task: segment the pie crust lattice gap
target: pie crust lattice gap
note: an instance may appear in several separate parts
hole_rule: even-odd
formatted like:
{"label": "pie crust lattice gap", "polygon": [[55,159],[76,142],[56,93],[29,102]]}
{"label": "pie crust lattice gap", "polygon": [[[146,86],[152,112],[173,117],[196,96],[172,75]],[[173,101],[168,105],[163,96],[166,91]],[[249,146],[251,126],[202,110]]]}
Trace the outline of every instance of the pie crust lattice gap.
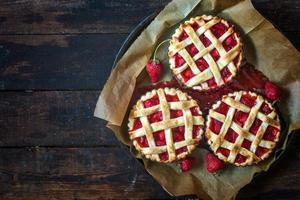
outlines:
{"label": "pie crust lattice gap", "polygon": [[148,92],[139,99],[130,112],[128,125],[130,138],[133,142],[136,149],[146,156],[146,158],[160,162],[171,162],[175,160],[183,158],[191,152],[199,142],[203,134],[204,120],[197,102],[185,93],[177,89],[171,88],[158,89]]}
{"label": "pie crust lattice gap", "polygon": [[275,109],[263,97],[252,92],[240,91],[223,96],[221,100],[214,104],[210,110],[206,124],[207,129],[205,134],[211,148],[219,158],[227,162],[240,166],[250,165],[258,162],[269,156],[279,139],[280,131],[280,126],[279,117]]}
{"label": "pie crust lattice gap", "polygon": [[198,90],[205,90],[215,88],[225,84],[235,76],[242,61],[242,44],[239,36],[232,25],[220,18],[215,16],[208,16],[204,15],[193,18],[181,24],[172,37],[169,48],[169,55],[170,67],[173,73],[182,83],[188,87],[192,87]]}

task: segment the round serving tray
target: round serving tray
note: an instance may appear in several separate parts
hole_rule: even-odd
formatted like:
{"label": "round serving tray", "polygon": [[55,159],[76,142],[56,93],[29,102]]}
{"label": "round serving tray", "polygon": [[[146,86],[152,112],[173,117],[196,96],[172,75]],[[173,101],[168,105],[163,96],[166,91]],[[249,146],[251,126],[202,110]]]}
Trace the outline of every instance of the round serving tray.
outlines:
{"label": "round serving tray", "polygon": [[[135,40],[141,33],[153,20],[157,14],[158,13],[152,13],[152,14],[143,19],[131,32],[125,40],[121,46],[116,56],[112,66],[112,70],[116,65],[117,63],[120,59],[125,53],[131,45]],[[287,143],[286,148],[284,151],[280,151],[275,155],[276,159],[272,165],[270,166],[274,166],[275,165],[284,157],[285,153],[291,145],[292,142],[295,135],[294,133],[290,133],[288,136],[288,140]],[[256,174],[255,177],[265,175],[263,174],[267,174],[263,172],[262,173]]]}

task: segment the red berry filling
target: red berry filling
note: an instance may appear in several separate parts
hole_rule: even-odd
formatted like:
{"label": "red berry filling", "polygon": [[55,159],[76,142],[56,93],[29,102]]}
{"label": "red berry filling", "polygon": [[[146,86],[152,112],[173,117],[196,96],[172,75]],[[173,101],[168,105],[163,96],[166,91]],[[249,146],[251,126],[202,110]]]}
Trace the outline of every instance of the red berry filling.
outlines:
{"label": "red berry filling", "polygon": [[272,110],[267,103],[264,102],[260,108],[260,111],[265,114],[267,115],[272,112]]}
{"label": "red berry filling", "polygon": [[151,98],[143,102],[145,108],[151,107],[159,104],[160,102],[158,96],[159,95],[156,95]]}
{"label": "red berry filling", "polygon": [[162,146],[166,145],[165,134],[163,130],[162,131],[158,131],[153,133],[154,138],[156,146]]}
{"label": "red berry filling", "polygon": [[192,25],[191,23],[191,27],[195,30],[193,31],[197,31],[200,27],[197,23],[193,23]]}
{"label": "red berry filling", "polygon": [[203,71],[208,68],[208,65],[206,61],[202,58],[199,59],[195,62],[200,71]]}
{"label": "red berry filling", "polygon": [[208,47],[211,43],[211,41],[203,34],[199,36],[199,38],[205,47]]}
{"label": "red berry filling", "polygon": [[238,135],[233,129],[229,128],[224,138],[225,139],[230,142],[233,143],[234,143],[238,136]]}
{"label": "red berry filling", "polygon": [[220,58],[219,51],[218,53],[217,49],[214,48],[210,53],[214,60],[216,61]]}
{"label": "red berry filling", "polygon": [[141,147],[148,147],[149,146],[148,143],[146,136],[143,136],[139,137],[135,139]]}
{"label": "red berry filling", "polygon": [[186,146],[182,147],[178,149],[175,150],[176,155],[178,155],[184,152],[187,152],[188,151]]}
{"label": "red berry filling", "polygon": [[221,75],[224,81],[225,81],[231,76],[231,72],[229,71],[228,67],[226,67],[221,70]]}
{"label": "red berry filling", "polygon": [[249,150],[251,146],[251,142],[249,140],[245,139],[244,138],[242,145],[242,147],[248,149]]}
{"label": "red berry filling", "polygon": [[217,151],[217,153],[220,153],[226,157],[228,157],[230,153],[230,150],[225,148],[220,147]]}
{"label": "red berry filling", "polygon": [[156,112],[155,112],[147,116],[148,119],[150,123],[154,123],[160,121],[164,120],[163,119],[162,112],[160,111]]}
{"label": "red berry filling", "polygon": [[239,55],[241,54],[239,54],[234,58],[233,63],[236,65],[239,63],[240,57]]}
{"label": "red berry filling", "polygon": [[248,118],[249,114],[241,111],[236,111],[234,115],[234,122],[235,122],[241,127],[243,127],[245,122],[246,122],[247,118]]}
{"label": "red berry filling", "polygon": [[235,163],[244,163],[247,159],[248,158],[240,154],[238,154],[235,160]]}
{"label": "red berry filling", "polygon": [[212,118],[211,119],[209,129],[216,134],[219,134],[223,123],[219,121]]}
{"label": "red berry filling", "polygon": [[261,157],[268,152],[269,152],[269,149],[262,147],[258,146],[255,153],[258,157]]}
{"label": "red berry filling", "polygon": [[189,37],[187,33],[184,31],[180,34],[180,35],[178,39],[180,40],[178,41],[182,41]]}
{"label": "red berry filling", "polygon": [[257,132],[262,123],[262,121],[258,119],[255,119],[255,120],[252,125],[249,131],[255,135],[256,135]]}
{"label": "red berry filling", "polygon": [[214,35],[214,36],[218,38],[222,36],[228,29],[228,27],[224,24],[220,22],[211,27],[210,31],[211,29],[211,31]]}
{"label": "red berry filling", "polygon": [[279,133],[279,129],[276,128],[271,126],[268,126],[265,133],[263,137],[264,140],[272,141],[274,142],[277,137],[278,133]]}
{"label": "red berry filling", "polygon": [[162,152],[164,153],[160,153],[159,156],[162,161],[166,161],[169,160],[168,152]]}
{"label": "red berry filling", "polygon": [[199,52],[195,45],[193,44],[192,44],[188,46],[187,45],[186,49],[188,52],[192,57],[198,53]]}
{"label": "red berry filling", "polygon": [[247,93],[248,94],[243,95],[240,100],[240,102],[244,104],[249,107],[253,107],[256,103],[256,96],[251,96],[251,95]]}
{"label": "red berry filling", "polygon": [[221,103],[219,106],[219,107],[216,108],[215,111],[220,113],[226,115],[229,109],[229,107],[226,103],[222,102]]}
{"label": "red berry filling", "polygon": [[199,125],[193,125],[193,131],[192,129],[193,139],[198,137],[200,133],[200,131],[203,127]]}
{"label": "red berry filling", "polygon": [[190,68],[188,68],[184,70],[181,74],[185,82],[186,82],[190,79],[195,76],[195,75]]}
{"label": "red berry filling", "polygon": [[179,101],[179,99],[177,95],[170,95],[166,94],[165,97],[166,95],[166,100],[169,102],[175,102]]}
{"label": "red berry filling", "polygon": [[139,118],[138,118],[134,120],[133,129],[132,128],[133,131],[138,129],[142,127],[142,124]]}
{"label": "red berry filling", "polygon": [[233,35],[229,36],[222,42],[224,43],[222,43],[224,48],[227,52],[233,48],[237,45],[237,41],[235,39]]}
{"label": "red berry filling", "polygon": [[200,111],[199,107],[195,106],[197,107],[194,107],[190,108],[190,110],[193,116],[200,116]]}
{"label": "red berry filling", "polygon": [[176,118],[182,116],[183,116],[183,114],[182,110],[171,110],[170,113],[170,118],[173,119],[171,118]]}
{"label": "red berry filling", "polygon": [[185,127],[183,126],[178,126],[180,127],[172,128],[173,137],[173,141],[176,142],[182,141],[186,138],[184,138]]}
{"label": "red berry filling", "polygon": [[185,62],[185,61],[182,56],[177,53],[176,53],[174,57],[175,57],[175,67],[179,67],[182,66]]}
{"label": "red berry filling", "polygon": [[212,79],[207,80],[208,85],[211,87],[213,87],[217,86],[217,83],[215,82],[215,78],[210,78]]}

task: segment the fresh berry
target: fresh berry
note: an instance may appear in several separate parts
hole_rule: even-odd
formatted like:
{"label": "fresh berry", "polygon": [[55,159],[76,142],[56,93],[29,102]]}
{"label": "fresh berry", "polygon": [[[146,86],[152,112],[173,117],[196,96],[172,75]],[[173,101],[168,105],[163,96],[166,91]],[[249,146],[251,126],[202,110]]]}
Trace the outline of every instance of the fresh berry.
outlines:
{"label": "fresh berry", "polygon": [[160,63],[153,61],[155,60],[150,60],[150,62],[146,65],[146,69],[152,82],[155,83],[159,81],[162,71],[162,65]]}
{"label": "fresh berry", "polygon": [[207,168],[208,172],[213,173],[223,168],[224,168],[224,163],[216,157],[213,153],[210,152],[206,154],[206,160]]}
{"label": "fresh berry", "polygon": [[273,101],[278,100],[281,94],[280,88],[276,85],[273,83],[269,81],[266,81],[265,86],[265,93],[266,97]]}
{"label": "fresh berry", "polygon": [[189,171],[192,167],[194,160],[194,158],[192,157],[188,157],[184,158],[182,161],[181,159],[180,166],[181,170],[184,172]]}

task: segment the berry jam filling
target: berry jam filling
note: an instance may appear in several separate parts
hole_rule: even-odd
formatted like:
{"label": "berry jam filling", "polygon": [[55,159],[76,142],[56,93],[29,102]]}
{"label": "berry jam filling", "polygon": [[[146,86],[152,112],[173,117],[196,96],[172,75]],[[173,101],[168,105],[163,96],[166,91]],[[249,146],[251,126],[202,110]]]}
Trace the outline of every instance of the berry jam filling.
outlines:
{"label": "berry jam filling", "polygon": [[239,55],[241,54],[239,54],[234,58],[233,62],[236,66],[237,65],[239,61],[240,57]]}
{"label": "berry jam filling", "polygon": [[203,127],[204,126],[197,125],[193,125],[193,131],[192,129],[193,139],[194,139],[198,137],[200,133],[200,131]]}
{"label": "berry jam filling", "polygon": [[222,36],[228,29],[228,27],[224,24],[220,22],[216,24],[210,28],[211,32],[213,33],[216,38],[218,38]]}
{"label": "berry jam filling", "polygon": [[277,136],[279,133],[279,129],[276,128],[271,126],[268,126],[264,135],[263,138],[265,140],[274,142],[277,137]]}
{"label": "berry jam filling", "polygon": [[182,110],[170,110],[170,117],[171,119],[176,118],[182,116],[183,116],[183,114]]}
{"label": "berry jam filling", "polygon": [[180,41],[182,41],[189,37],[187,33],[184,31],[183,31],[180,35],[178,39]]}
{"label": "berry jam filling", "polygon": [[229,109],[229,107],[226,103],[222,102],[221,102],[219,106],[219,107],[216,108],[215,111],[220,113],[224,115],[226,115]]}
{"label": "berry jam filling", "polygon": [[147,116],[148,119],[150,123],[154,123],[160,121],[164,120],[163,119],[162,112],[160,111],[156,112],[155,112]]}
{"label": "berry jam filling", "polygon": [[262,121],[256,118],[251,127],[249,130],[250,132],[251,133],[255,135],[256,135],[257,132],[262,123]]}
{"label": "berry jam filling", "polygon": [[251,142],[249,140],[245,139],[244,138],[242,145],[240,145],[244,148],[248,149],[249,150],[251,146]]}
{"label": "berry jam filling", "polygon": [[156,95],[151,98],[143,102],[145,108],[151,107],[159,104],[160,102],[158,96],[159,95]]}
{"label": "berry jam filling", "polygon": [[224,40],[222,44],[223,44],[224,49],[228,52],[229,51],[237,45],[237,41],[235,39],[233,35],[229,36]]}
{"label": "berry jam filling", "polygon": [[219,134],[223,123],[213,118],[211,118],[209,129],[216,134]]}
{"label": "berry jam filling", "polygon": [[260,108],[260,112],[265,113],[263,114],[267,115],[272,112],[272,110],[267,103],[264,102]]}
{"label": "berry jam filling", "polygon": [[208,47],[211,43],[211,41],[203,34],[199,36],[199,38],[205,47]]}
{"label": "berry jam filling", "polygon": [[218,53],[217,49],[214,48],[210,53],[210,54],[214,60],[215,61],[216,61],[220,58],[219,51]]}
{"label": "berry jam filling", "polygon": [[165,161],[169,160],[168,152],[164,152],[159,154],[159,158],[163,161]]}
{"label": "berry jam filling", "polygon": [[190,108],[190,110],[193,116],[200,116],[200,111],[199,107],[195,106],[197,107],[194,107]]}
{"label": "berry jam filling", "polygon": [[240,154],[238,154],[235,160],[235,163],[240,163],[238,164],[243,163],[247,160],[247,159],[248,158]]}
{"label": "berry jam filling", "polygon": [[132,131],[136,130],[142,127],[142,124],[139,118],[138,118],[134,120],[133,128]]}
{"label": "berry jam filling", "polygon": [[234,122],[235,122],[241,127],[243,127],[249,115],[250,114],[240,111],[236,111],[234,115]]}
{"label": "berry jam filling", "polygon": [[217,153],[220,153],[226,157],[228,157],[230,153],[230,150],[225,148],[219,147],[219,150],[218,148]]}
{"label": "berry jam filling", "polygon": [[258,157],[261,157],[265,154],[270,151],[269,149],[262,147],[258,146],[255,153]]}
{"label": "berry jam filling", "polygon": [[186,49],[191,56],[192,57],[196,55],[199,51],[198,50],[194,44],[192,44],[188,46],[187,45]]}
{"label": "berry jam filling", "polygon": [[139,137],[135,139],[141,147],[149,147],[148,142],[146,136],[142,136],[140,137]]}
{"label": "berry jam filling", "polygon": [[175,150],[176,155],[178,155],[184,152],[187,152],[188,150],[186,146],[180,148]]}
{"label": "berry jam filling", "polygon": [[202,58],[201,58],[196,61],[195,62],[200,71],[203,71],[208,68],[208,65],[206,61]]}
{"label": "berry jam filling", "polygon": [[192,25],[191,23],[191,27],[195,30],[193,31],[197,31],[200,27],[197,23],[193,23]]}
{"label": "berry jam filling", "polygon": [[215,78],[210,78],[212,79],[207,80],[208,85],[211,87],[213,87],[217,86],[217,83],[215,82]]}
{"label": "berry jam filling", "polygon": [[252,107],[256,104],[256,98],[257,98],[256,96],[252,96],[248,93],[244,95],[243,95],[240,100],[240,102],[247,106],[251,108]]}
{"label": "berry jam filling", "polygon": [[181,74],[184,80],[184,82],[186,82],[190,79],[195,76],[195,75],[190,68],[188,68],[184,70]]}
{"label": "berry jam filling", "polygon": [[231,72],[229,71],[228,67],[226,67],[221,70],[221,75],[224,81],[225,81],[231,76]]}
{"label": "berry jam filling", "polygon": [[182,141],[186,138],[184,138],[185,127],[183,126],[178,126],[180,127],[173,128],[171,129],[173,134],[173,141],[176,142]]}
{"label": "berry jam filling", "polygon": [[174,57],[175,57],[175,66],[176,68],[182,66],[185,62],[185,61],[182,56],[180,56],[177,52]]}
{"label": "berry jam filling", "polygon": [[154,138],[156,146],[162,146],[166,145],[165,134],[163,130],[162,131],[158,131],[153,133]]}
{"label": "berry jam filling", "polygon": [[165,97],[166,95],[166,100],[169,102],[175,102],[179,101],[179,99],[177,95],[170,95],[166,94]]}
{"label": "berry jam filling", "polygon": [[238,136],[238,135],[233,129],[229,128],[224,138],[225,139],[230,142],[233,143],[234,143]]}

